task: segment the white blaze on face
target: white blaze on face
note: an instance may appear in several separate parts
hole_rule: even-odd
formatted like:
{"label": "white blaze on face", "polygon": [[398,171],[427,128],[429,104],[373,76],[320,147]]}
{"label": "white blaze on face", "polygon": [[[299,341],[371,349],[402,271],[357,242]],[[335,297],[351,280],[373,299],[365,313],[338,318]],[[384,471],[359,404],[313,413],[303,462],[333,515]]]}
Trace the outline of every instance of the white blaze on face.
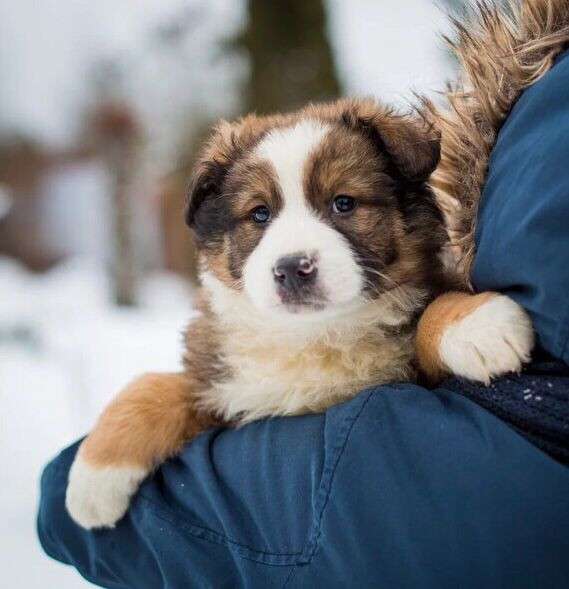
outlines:
{"label": "white blaze on face", "polygon": [[284,202],[281,210],[271,222],[261,240],[246,262],[243,275],[245,291],[256,306],[262,310],[273,311],[284,308],[278,295],[272,269],[278,259],[284,256],[305,253],[316,260],[318,270],[317,281],[318,289],[322,294],[326,307],[332,308],[352,302],[361,295],[363,276],[347,240],[337,231],[323,221],[309,204],[304,191],[304,180],[307,160],[322,142],[330,129],[326,124],[307,119],[293,127],[271,131],[257,146],[256,153],[259,157],[270,162],[276,174],[276,180]]}

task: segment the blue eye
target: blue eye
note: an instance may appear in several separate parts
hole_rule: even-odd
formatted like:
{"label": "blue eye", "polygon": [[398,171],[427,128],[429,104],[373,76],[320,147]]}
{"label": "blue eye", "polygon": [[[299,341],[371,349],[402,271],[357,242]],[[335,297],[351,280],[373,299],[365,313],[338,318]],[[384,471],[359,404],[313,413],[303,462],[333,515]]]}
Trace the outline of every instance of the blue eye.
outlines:
{"label": "blue eye", "polygon": [[352,197],[345,195],[338,195],[334,200],[332,206],[333,212],[339,214],[345,214],[350,212],[354,210],[357,204],[356,200]]}
{"label": "blue eye", "polygon": [[262,205],[255,208],[251,213],[251,217],[254,222],[259,224],[263,224],[269,221],[271,217],[271,210],[266,206]]}

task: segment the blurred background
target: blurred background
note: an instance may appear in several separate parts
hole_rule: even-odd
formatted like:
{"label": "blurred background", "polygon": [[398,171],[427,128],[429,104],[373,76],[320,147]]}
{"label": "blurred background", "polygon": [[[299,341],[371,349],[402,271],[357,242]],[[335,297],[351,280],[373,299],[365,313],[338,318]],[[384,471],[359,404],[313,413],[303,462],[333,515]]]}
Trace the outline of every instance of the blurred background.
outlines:
{"label": "blurred background", "polygon": [[348,95],[372,95],[405,107],[415,91],[435,97],[456,68],[440,36],[448,30],[446,12],[461,8],[462,0],[290,0],[284,3],[255,0],[0,0],[0,458],[4,466],[0,491],[0,552],[3,562],[0,586],[61,589],[87,586],[75,572],[45,558],[36,542],[34,526],[39,474],[47,459],[87,431],[103,405],[134,375],[147,370],[177,370],[181,351],[180,331],[191,316],[196,274],[192,242],[183,221],[184,191],[197,147],[214,121],[252,111],[262,113],[292,109],[309,101]]}

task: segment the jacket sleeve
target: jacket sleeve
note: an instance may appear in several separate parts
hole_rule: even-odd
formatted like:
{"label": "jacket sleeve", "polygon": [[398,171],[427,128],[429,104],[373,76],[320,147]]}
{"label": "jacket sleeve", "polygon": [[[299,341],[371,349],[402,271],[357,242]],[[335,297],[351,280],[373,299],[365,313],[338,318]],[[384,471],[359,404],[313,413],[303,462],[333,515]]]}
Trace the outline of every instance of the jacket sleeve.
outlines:
{"label": "jacket sleeve", "polygon": [[45,552],[53,558],[76,568],[81,575],[99,586],[117,589],[139,589],[225,587],[281,587],[301,557],[310,525],[313,490],[320,481],[324,450],[322,438],[326,419],[321,415],[258,422],[237,430],[213,430],[204,434],[187,446],[181,455],[163,465],[142,485],[127,514],[114,529],[87,531],[76,525],[67,513],[64,504],[68,473],[79,444],[67,448],[45,468],[41,482],[41,495],[38,519],[38,535]]}
{"label": "jacket sleeve", "polygon": [[114,529],[88,532],[75,525],[65,512],[64,501],[67,473],[78,445],[65,450],[44,470],[38,526],[40,539],[48,555],[76,567],[84,577],[103,587],[138,589],[225,587],[269,588],[274,587],[426,587],[449,588],[569,586],[569,470],[556,463],[492,415],[456,393],[444,390],[428,391],[412,384],[371,389],[321,415],[262,421],[237,430],[213,430],[192,441],[180,456],[163,465],[142,487],[125,518]]}

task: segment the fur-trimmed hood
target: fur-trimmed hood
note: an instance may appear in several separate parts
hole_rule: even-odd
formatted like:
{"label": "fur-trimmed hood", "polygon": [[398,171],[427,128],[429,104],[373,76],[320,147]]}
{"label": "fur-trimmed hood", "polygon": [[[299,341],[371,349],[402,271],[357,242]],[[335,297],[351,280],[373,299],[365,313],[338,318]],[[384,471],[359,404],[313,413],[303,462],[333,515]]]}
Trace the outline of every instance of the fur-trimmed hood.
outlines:
{"label": "fur-trimmed hood", "polygon": [[459,270],[467,285],[470,281],[470,270],[475,251],[474,237],[479,200],[486,180],[489,158],[499,130],[522,91],[536,82],[553,66],[556,56],[569,46],[569,0],[477,0],[463,18],[453,20],[456,38],[447,40],[460,63],[459,80],[448,87],[446,94],[447,106],[446,112],[429,106],[442,136],[441,164],[432,176],[432,185],[447,218],[450,237]]}

